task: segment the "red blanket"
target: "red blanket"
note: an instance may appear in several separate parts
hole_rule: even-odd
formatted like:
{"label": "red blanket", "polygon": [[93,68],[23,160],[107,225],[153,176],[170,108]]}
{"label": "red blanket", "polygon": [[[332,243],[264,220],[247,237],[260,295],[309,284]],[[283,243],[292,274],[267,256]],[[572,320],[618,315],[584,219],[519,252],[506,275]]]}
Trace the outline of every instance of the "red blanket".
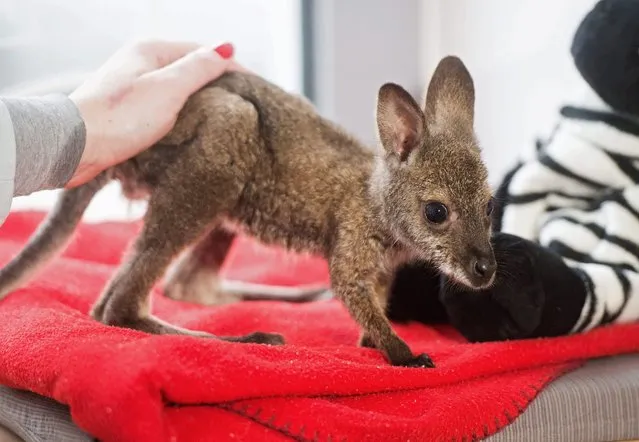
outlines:
{"label": "red blanket", "polygon": [[[453,330],[413,324],[395,327],[415,351],[428,351],[438,367],[430,370],[390,367],[377,351],[356,347],[358,329],[340,304],[334,301],[300,304],[277,302],[249,302],[218,308],[206,308],[174,302],[155,294],[154,312],[173,323],[222,334],[242,334],[257,330],[283,332],[290,344],[280,347],[236,344],[177,336],[151,336],[134,331],[104,326],[87,318],[88,308],[114,270],[124,246],[138,228],[132,224],[83,225],[65,255],[51,264],[34,282],[0,302],[0,383],[46,395],[70,406],[74,422],[103,441],[130,441],[319,440],[435,441],[487,436],[514,420],[545,384],[588,358],[639,350],[639,325],[617,326],[567,338],[499,343],[467,344]],[[0,231],[0,264],[5,262],[18,250],[41,217],[37,214],[13,214]],[[323,261],[298,258],[294,276],[305,283],[326,280]],[[262,249],[249,248],[245,241],[238,244],[227,270],[237,276],[257,258],[249,252]],[[269,273],[273,280],[295,282],[279,272],[276,259],[263,260],[271,263],[256,280]]]}

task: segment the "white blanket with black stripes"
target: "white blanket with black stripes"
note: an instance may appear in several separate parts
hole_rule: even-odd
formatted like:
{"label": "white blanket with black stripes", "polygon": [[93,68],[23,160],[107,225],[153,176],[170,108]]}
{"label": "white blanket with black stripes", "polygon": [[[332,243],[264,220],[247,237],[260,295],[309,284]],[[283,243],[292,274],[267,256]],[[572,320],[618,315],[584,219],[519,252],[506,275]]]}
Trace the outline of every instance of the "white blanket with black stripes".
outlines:
{"label": "white blanket with black stripes", "polygon": [[517,235],[536,242],[562,256],[566,263],[583,277],[587,295],[579,321],[573,326],[573,332],[584,331],[603,324],[627,322],[639,319],[639,120],[610,112],[568,106],[561,109],[561,119],[550,139],[539,147],[535,158],[519,165],[511,172],[502,185],[507,190],[501,222],[501,231]]}

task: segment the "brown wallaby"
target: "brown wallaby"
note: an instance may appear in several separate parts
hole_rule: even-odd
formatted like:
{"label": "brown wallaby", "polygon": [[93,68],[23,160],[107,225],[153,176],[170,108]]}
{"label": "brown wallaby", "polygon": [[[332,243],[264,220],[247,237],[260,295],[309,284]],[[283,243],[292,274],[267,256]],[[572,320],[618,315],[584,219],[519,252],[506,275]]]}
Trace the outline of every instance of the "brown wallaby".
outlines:
{"label": "brown wallaby", "polygon": [[[212,337],[209,333],[191,331],[168,324],[151,314],[150,291],[179,253],[184,252],[166,281],[166,294],[175,298],[215,296],[216,273],[237,229],[270,244],[323,255],[328,260],[333,290],[363,330],[360,344],[381,350],[393,365],[433,367],[427,354],[414,355],[405,342],[396,335],[384,313],[387,292],[397,266],[414,258],[425,259],[459,283],[479,290],[492,284],[496,265],[489,240],[491,193],[473,129],[474,89],[472,78],[458,57],[446,57],[438,64],[428,89],[424,110],[400,86],[388,82],[379,89],[376,117],[382,149],[379,154],[361,145],[334,124],[319,116],[309,103],[256,76],[244,73],[228,73],[189,98],[173,130],[156,146],[130,160],[111,168],[83,186],[64,191],[55,207],[18,256],[0,271],[0,298],[20,286],[68,241],[94,194],[110,180],[118,179],[127,198],[149,197],[143,230],[90,313],[105,324],[132,328],[151,333],[172,333]],[[279,334],[256,332],[246,336],[220,338],[231,341],[276,344],[285,342]]]}

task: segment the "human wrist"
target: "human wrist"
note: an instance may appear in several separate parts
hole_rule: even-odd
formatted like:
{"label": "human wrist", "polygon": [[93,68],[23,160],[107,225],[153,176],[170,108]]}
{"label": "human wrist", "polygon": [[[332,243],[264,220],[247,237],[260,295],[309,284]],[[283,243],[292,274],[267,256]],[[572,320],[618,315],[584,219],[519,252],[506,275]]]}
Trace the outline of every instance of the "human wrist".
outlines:
{"label": "human wrist", "polygon": [[65,184],[67,188],[74,187],[83,183],[97,174],[95,171],[100,168],[100,159],[97,154],[102,150],[99,146],[100,142],[99,130],[95,125],[95,120],[92,116],[96,113],[92,108],[92,101],[72,93],[69,98],[83,122],[84,134],[83,148],[75,169],[72,175]]}

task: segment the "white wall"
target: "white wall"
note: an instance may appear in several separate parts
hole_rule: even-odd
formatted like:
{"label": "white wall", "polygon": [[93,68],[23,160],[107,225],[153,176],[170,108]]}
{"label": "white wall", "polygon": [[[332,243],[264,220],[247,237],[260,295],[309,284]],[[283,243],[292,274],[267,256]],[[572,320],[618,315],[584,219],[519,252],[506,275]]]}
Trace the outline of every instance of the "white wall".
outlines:
{"label": "white wall", "polygon": [[315,62],[316,102],[320,111],[326,116],[336,121],[366,144],[372,146],[376,144],[375,110],[378,90],[385,83],[391,81],[399,84],[416,95],[424,87],[419,75],[419,32],[420,18],[418,14],[422,0],[313,0],[314,14]]}
{"label": "white wall", "polygon": [[425,78],[429,76],[440,58],[449,54],[458,55],[464,60],[475,80],[476,92],[476,129],[490,170],[492,183],[496,182],[523,149],[533,149],[535,137],[546,136],[556,120],[558,108],[564,102],[580,95],[585,86],[574,66],[569,52],[571,40],[580,21],[597,0],[423,0],[421,14],[421,75]]}
{"label": "white wall", "polygon": [[52,79],[56,74],[65,75],[72,71],[91,71],[98,67],[110,54],[127,41],[137,38],[148,37],[198,41],[209,45],[231,40],[236,46],[238,60],[250,69],[287,88],[297,92],[301,91],[301,49],[300,0],[153,0],[0,0],[0,90],[14,86],[18,83]]}

